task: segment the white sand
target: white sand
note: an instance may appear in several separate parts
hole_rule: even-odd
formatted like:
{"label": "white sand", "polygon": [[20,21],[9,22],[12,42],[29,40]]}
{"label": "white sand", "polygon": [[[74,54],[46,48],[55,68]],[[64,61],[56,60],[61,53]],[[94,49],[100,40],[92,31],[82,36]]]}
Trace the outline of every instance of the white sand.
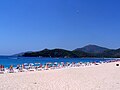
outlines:
{"label": "white sand", "polygon": [[115,63],[110,63],[108,64],[104,64],[97,66],[88,67],[72,68],[70,69],[54,70],[45,71],[31,72],[15,73],[11,74],[4,74],[0,75],[0,90],[120,90],[120,66],[118,67],[115,66]]}

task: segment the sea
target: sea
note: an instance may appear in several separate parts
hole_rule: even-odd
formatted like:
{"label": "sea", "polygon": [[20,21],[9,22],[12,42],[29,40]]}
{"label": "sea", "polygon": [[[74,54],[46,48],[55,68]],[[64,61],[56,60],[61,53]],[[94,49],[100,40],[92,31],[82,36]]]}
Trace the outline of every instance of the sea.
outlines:
{"label": "sea", "polygon": [[49,62],[54,63],[55,62],[59,63],[64,62],[64,63],[69,62],[69,63],[73,62],[77,63],[78,62],[84,62],[82,63],[89,62],[100,62],[100,61],[104,62],[108,60],[110,60],[110,58],[48,58],[34,57],[18,57],[4,56],[0,56],[0,65],[5,65],[3,66],[7,68],[11,66],[9,65],[13,65],[13,67],[16,67],[19,63],[21,65],[25,63],[34,63],[32,64],[38,63],[45,64]]}

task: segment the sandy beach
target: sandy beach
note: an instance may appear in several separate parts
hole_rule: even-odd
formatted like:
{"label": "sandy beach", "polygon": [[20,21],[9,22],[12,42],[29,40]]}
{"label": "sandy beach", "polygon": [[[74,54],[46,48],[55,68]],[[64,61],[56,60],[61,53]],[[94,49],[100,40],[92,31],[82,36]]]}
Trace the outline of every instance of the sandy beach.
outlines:
{"label": "sandy beach", "polygon": [[[76,68],[64,69],[43,71],[31,72],[12,73],[2,74],[0,76],[0,90],[120,90],[120,66],[119,67],[115,66],[117,64],[115,63],[106,63],[97,66],[85,67]],[[118,63],[120,64],[120,62]]]}

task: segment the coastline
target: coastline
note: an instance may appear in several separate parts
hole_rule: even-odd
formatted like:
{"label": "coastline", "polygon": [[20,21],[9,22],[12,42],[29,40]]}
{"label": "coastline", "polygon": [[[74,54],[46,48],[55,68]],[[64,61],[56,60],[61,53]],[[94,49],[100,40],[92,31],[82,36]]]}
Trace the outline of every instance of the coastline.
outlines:
{"label": "coastline", "polygon": [[4,74],[0,74],[0,78],[1,82],[0,86],[0,90],[12,90],[10,89],[17,90],[33,90],[31,89],[38,90],[56,90],[57,87],[57,90],[120,90],[120,77],[119,79],[120,73],[120,66],[118,66],[117,68],[116,63],[119,63],[120,65],[120,60],[119,62],[105,63],[95,66],[83,67],[77,68],[73,68],[53,70],[36,71],[32,72],[26,72],[20,73],[22,72],[7,74],[9,73]]}
{"label": "coastline", "polygon": [[4,57],[0,58],[0,62],[2,66],[3,65],[5,68],[9,68],[12,64],[14,68],[15,67],[18,65],[21,65],[25,63],[29,64],[30,63],[34,63],[32,64],[38,63],[45,64],[49,62],[54,63],[55,62],[62,63],[60,62],[68,63],[66,62],[72,63],[73,62],[77,63],[80,62],[84,63],[89,62],[98,62],[103,61],[103,62],[107,60],[116,60],[119,58],[46,58],[32,57],[5,57],[3,58]]}

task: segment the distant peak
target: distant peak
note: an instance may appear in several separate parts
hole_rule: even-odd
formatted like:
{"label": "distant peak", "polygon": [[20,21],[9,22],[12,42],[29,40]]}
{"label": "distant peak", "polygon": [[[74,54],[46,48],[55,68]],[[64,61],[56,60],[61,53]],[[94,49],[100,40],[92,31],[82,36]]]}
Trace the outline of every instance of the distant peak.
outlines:
{"label": "distant peak", "polygon": [[105,51],[106,50],[108,50],[108,48],[103,47],[96,45],[88,44],[90,45],[85,46],[81,48],[78,48],[75,50],[79,51],[83,51],[89,53],[101,53]]}
{"label": "distant peak", "polygon": [[89,46],[93,46],[100,47],[102,46],[91,44],[89,44],[85,46],[85,47]]}
{"label": "distant peak", "polygon": [[45,50],[50,50],[46,48],[43,50],[47,51]]}

